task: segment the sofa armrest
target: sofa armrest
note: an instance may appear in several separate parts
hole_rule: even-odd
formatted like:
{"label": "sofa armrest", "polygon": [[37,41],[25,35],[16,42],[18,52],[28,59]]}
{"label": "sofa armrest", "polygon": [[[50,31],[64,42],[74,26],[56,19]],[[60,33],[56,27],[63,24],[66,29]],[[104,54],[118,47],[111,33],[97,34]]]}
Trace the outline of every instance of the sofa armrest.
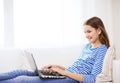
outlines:
{"label": "sofa armrest", "polygon": [[113,83],[120,83],[120,60],[114,60],[113,63]]}

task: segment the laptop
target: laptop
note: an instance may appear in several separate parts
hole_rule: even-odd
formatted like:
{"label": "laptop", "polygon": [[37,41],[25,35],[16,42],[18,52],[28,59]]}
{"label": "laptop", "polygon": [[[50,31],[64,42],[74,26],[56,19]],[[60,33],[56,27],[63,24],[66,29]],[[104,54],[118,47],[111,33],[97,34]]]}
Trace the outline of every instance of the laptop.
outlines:
{"label": "laptop", "polygon": [[44,72],[38,69],[34,58],[32,53],[27,52],[26,55],[28,61],[32,70],[37,74],[39,74],[37,75],[41,78],[60,78],[61,79],[67,77],[62,75],[61,75],[57,73],[53,73],[45,71]]}

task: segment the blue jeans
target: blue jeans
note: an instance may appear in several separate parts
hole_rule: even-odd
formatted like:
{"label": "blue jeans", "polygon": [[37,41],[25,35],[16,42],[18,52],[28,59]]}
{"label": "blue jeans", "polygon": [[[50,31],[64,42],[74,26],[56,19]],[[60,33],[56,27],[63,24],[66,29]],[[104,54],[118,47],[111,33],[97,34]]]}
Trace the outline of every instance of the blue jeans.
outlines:
{"label": "blue jeans", "polygon": [[61,79],[40,79],[39,76],[38,76],[33,72],[32,72],[25,70],[15,70],[17,71],[7,72],[9,73],[4,73],[0,74],[0,83],[79,83],[79,82],[69,78]]}

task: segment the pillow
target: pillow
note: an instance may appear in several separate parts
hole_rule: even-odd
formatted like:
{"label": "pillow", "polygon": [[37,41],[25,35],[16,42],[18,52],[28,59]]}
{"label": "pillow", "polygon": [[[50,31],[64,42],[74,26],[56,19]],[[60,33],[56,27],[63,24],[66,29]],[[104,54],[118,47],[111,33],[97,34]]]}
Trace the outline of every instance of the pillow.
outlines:
{"label": "pillow", "polygon": [[112,47],[109,47],[107,51],[103,62],[103,66],[102,71],[96,78],[96,83],[98,83],[103,82],[101,83],[106,82],[104,83],[108,82],[112,82],[112,66],[113,60],[115,57],[115,51],[114,46],[110,46]]}

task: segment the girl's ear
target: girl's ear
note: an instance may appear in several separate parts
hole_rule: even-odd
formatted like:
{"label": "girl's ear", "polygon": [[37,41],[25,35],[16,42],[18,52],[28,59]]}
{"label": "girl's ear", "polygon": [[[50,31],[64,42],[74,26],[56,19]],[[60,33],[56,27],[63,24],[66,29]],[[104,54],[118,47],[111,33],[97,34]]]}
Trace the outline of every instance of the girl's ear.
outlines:
{"label": "girl's ear", "polygon": [[97,30],[98,34],[101,34],[101,29],[99,27]]}

